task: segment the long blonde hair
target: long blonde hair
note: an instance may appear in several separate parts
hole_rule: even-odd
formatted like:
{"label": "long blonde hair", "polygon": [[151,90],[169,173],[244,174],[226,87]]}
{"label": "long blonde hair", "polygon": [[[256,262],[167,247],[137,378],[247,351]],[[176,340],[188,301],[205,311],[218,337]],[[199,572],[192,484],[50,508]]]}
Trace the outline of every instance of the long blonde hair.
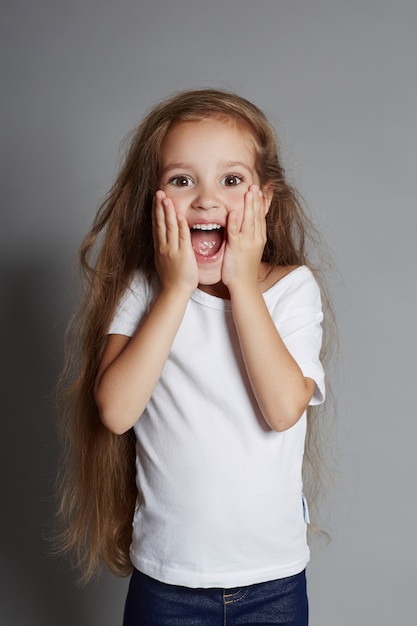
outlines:
{"label": "long blonde hair", "polygon": [[[98,211],[91,228],[82,243],[79,256],[84,288],[81,304],[69,328],[67,339],[66,363],[59,384],[59,408],[62,439],[62,468],[59,481],[59,548],[61,552],[71,553],[82,572],[82,581],[89,581],[100,562],[105,562],[113,573],[121,576],[128,575],[132,568],[129,557],[132,519],[137,496],[135,481],[135,438],[132,430],[122,435],[114,435],[102,425],[94,399],[93,390],[106,339],[107,330],[121,296],[138,267],[150,278],[155,272],[151,220],[152,197],[158,187],[160,147],[169,129],[180,121],[200,120],[207,117],[230,118],[244,125],[253,136],[256,147],[256,166],[261,184],[272,183],[274,188],[273,199],[267,217],[267,241],[262,260],[271,266],[307,264],[317,274],[308,257],[308,251],[316,248],[318,242],[316,230],[302,208],[296,192],[288,182],[280,162],[275,133],[264,115],[255,105],[232,93],[211,89],[181,92],[154,107],[132,134],[129,147],[116,181]],[[317,442],[316,429],[319,420],[310,414],[306,460],[316,475]],[[309,456],[309,447],[316,452]],[[318,485],[317,476],[312,484]]]}

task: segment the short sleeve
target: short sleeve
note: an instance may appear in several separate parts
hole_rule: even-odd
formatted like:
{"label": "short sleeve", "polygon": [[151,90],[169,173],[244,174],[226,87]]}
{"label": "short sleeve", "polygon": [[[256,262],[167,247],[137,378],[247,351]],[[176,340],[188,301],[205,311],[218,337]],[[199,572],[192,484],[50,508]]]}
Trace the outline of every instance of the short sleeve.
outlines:
{"label": "short sleeve", "polygon": [[121,299],[113,319],[108,330],[108,334],[119,334],[129,336],[133,336],[138,326],[148,310],[151,297],[151,291],[150,286],[145,277],[138,273],[136,273]]}
{"label": "short sleeve", "polygon": [[324,402],[325,392],[325,379],[323,367],[320,360],[320,355],[323,331],[322,327],[323,317],[320,289],[312,273],[308,268],[303,266],[292,272],[279,282],[279,293],[271,311],[274,322],[287,348],[305,376],[312,379],[315,383],[315,390],[309,405],[316,405]]}

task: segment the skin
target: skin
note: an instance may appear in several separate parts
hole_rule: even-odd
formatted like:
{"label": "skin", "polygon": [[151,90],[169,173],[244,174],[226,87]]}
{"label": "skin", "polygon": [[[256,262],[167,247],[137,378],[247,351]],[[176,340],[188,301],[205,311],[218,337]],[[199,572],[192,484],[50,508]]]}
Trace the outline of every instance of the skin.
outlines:
{"label": "skin", "polygon": [[[102,421],[111,431],[120,434],[132,427],[142,413],[154,390],[182,320],[191,294],[197,287],[215,296],[231,300],[233,316],[244,360],[255,396],[266,421],[273,430],[282,431],[294,426],[305,410],[314,392],[314,382],[304,376],[282,341],[266,306],[262,293],[294,268],[268,268],[261,261],[266,239],[266,217],[272,197],[272,189],[269,184],[260,189],[260,181],[255,166],[255,148],[250,132],[233,122],[211,118],[200,121],[179,123],[170,130],[162,146],[160,188],[155,195],[152,215],[156,267],[163,286],[148,315],[133,338],[117,335],[109,335],[96,381],[95,396]],[[193,250],[190,225],[217,223],[225,228],[225,240],[215,257],[203,257]]]}

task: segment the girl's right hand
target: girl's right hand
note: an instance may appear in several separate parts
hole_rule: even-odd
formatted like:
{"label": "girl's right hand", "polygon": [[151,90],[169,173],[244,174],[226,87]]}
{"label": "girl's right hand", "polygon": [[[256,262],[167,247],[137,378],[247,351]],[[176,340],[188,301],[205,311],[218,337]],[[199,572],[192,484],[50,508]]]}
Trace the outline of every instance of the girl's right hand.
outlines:
{"label": "girl's right hand", "polygon": [[152,215],[153,237],[155,256],[155,264],[163,287],[172,288],[187,291],[190,295],[197,288],[199,276],[197,264],[191,242],[190,231],[185,217],[177,214],[173,203],[162,190],[158,190],[154,198]]}
{"label": "girl's right hand", "polygon": [[132,427],[142,414],[152,395],[183,319],[191,295],[198,283],[198,268],[192,246],[188,224],[184,217],[177,215],[172,201],[160,190],[155,195],[152,211],[152,220],[156,267],[162,284],[162,289],[154,300],[149,311],[132,337],[117,334],[109,335],[101,361],[95,385],[95,398],[103,424],[111,431],[117,434],[122,434]]}

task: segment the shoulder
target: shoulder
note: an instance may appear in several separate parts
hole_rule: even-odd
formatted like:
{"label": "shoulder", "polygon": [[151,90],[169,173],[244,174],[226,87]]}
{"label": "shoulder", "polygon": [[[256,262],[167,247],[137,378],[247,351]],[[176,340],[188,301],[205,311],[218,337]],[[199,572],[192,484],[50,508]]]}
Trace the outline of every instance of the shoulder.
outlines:
{"label": "shoulder", "polygon": [[321,294],[319,286],[313,272],[306,265],[300,266],[293,266],[273,268],[268,277],[267,282],[267,287],[264,291],[265,300],[272,306],[286,304],[286,306],[297,307],[311,306],[315,308],[321,309]]}
{"label": "shoulder", "polygon": [[158,289],[158,285],[156,280],[150,279],[142,272],[136,269],[133,273],[123,294],[120,302],[122,306],[129,302],[131,303],[136,301],[143,302],[147,302],[153,298]]}
{"label": "shoulder", "polygon": [[301,266],[269,266],[265,264],[261,264],[260,278],[259,282],[262,290],[264,292],[271,288],[278,282],[294,271]]}
{"label": "shoulder", "polygon": [[109,334],[123,334],[131,336],[136,328],[139,322],[148,311],[155,297],[158,288],[155,282],[149,279],[141,272],[135,271],[132,275],[127,287],[122,294],[117,307],[108,331]]}
{"label": "shoulder", "polygon": [[320,289],[312,271],[305,265],[293,265],[291,266],[277,266],[273,267],[263,266],[261,273],[259,284],[263,292],[267,292],[268,290],[272,289],[277,285],[290,288],[292,286],[309,285],[315,289]]}

